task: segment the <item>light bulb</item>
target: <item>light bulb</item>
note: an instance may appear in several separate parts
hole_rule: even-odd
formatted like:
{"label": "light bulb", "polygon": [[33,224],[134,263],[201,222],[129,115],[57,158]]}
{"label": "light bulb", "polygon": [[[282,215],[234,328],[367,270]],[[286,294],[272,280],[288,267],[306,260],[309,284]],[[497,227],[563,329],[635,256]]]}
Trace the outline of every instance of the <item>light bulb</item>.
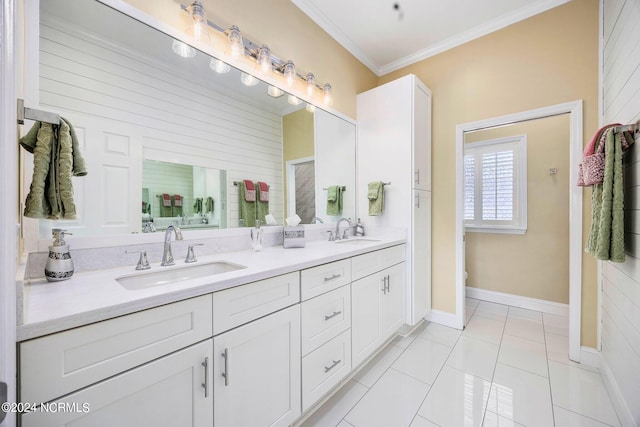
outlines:
{"label": "light bulb", "polygon": [[267,45],[263,45],[258,51],[256,59],[260,69],[263,73],[267,73],[272,70],[272,67],[270,51]]}
{"label": "light bulb", "polygon": [[274,86],[270,85],[267,92],[268,95],[275,98],[282,96],[284,93],[282,90]]}
{"label": "light bulb", "polygon": [[207,28],[208,25],[204,9],[200,1],[196,1],[187,7],[187,11],[191,14],[192,22],[191,26],[185,30],[185,33],[193,38],[196,42],[209,41],[209,34]]}
{"label": "light bulb", "polygon": [[332,104],[333,99],[332,98],[332,88],[330,84],[326,83],[323,88],[324,98],[324,104],[328,106]]}
{"label": "light bulb", "polygon": [[294,63],[290,60],[288,60],[284,67],[283,73],[289,87],[292,87],[294,83],[296,75]]}
{"label": "light bulb", "polygon": [[241,81],[244,85],[249,86],[254,86],[258,84],[259,80],[253,76],[249,74],[245,73],[242,73],[241,77]]}
{"label": "light bulb", "polygon": [[299,105],[302,101],[298,98],[295,96],[290,94],[288,97],[288,103],[292,105]]}
{"label": "light bulb", "polygon": [[230,70],[230,66],[224,62],[220,60],[215,58],[211,58],[210,61],[210,68],[216,72],[220,74],[228,73]]}
{"label": "light bulb", "polygon": [[172,49],[174,53],[182,57],[186,58],[190,58],[195,57],[196,53],[195,49],[185,43],[175,39],[173,39],[172,45]]}
{"label": "light bulb", "polygon": [[313,73],[309,72],[306,77],[307,87],[307,94],[308,96],[312,96],[314,92],[316,86],[315,83],[315,77]]}
{"label": "light bulb", "polygon": [[313,104],[311,104],[307,103],[306,107],[305,107],[308,112],[315,112],[316,108]]}
{"label": "light bulb", "polygon": [[239,28],[234,24],[228,31],[228,38],[230,46],[230,53],[232,58],[236,59],[244,55],[245,51],[243,40]]}

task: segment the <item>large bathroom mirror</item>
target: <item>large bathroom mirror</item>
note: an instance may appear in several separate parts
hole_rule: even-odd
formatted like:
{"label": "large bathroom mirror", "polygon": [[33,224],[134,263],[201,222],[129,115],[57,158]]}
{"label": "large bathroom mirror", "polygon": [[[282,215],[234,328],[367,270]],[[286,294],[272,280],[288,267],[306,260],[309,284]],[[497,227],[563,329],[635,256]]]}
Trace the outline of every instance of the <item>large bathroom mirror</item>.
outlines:
{"label": "large bathroom mirror", "polygon": [[[183,226],[218,228],[238,227],[253,222],[242,219],[240,207],[244,183],[264,183],[268,189],[267,211],[275,224],[282,224],[287,216],[299,213],[303,223],[336,221],[341,217],[355,218],[355,122],[320,109],[305,108],[306,104],[232,67],[227,69],[215,58],[189,47],[184,57],[176,54],[180,47],[173,38],[95,0],[41,0],[37,99],[41,109],[57,113],[69,120],[75,128],[89,171],[87,176],[74,179],[77,220],[61,221],[38,220],[38,239],[49,239],[51,228],[61,226],[80,236],[131,234],[150,230],[149,221],[159,229],[173,223]],[[204,188],[202,194],[195,195],[196,182],[179,187],[173,173],[159,173],[152,185],[146,172],[149,162],[195,176],[209,173],[209,183],[215,182],[218,188]],[[327,189],[334,186],[344,188],[342,210],[338,215],[326,215]],[[26,189],[30,180],[29,156],[25,156],[25,179]],[[312,168],[298,174],[300,163]]]}

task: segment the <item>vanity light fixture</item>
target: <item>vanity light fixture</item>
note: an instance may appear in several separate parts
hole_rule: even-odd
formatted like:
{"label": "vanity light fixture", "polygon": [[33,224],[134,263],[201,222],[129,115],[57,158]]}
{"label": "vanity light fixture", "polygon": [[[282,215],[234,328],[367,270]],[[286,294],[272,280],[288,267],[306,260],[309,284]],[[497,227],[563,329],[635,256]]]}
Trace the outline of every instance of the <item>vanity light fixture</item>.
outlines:
{"label": "vanity light fixture", "polygon": [[[209,27],[226,35],[229,45],[228,55],[234,59],[246,55],[254,59],[261,72],[265,74],[274,72],[285,79],[288,87],[293,88],[297,77],[305,83],[307,95],[313,97],[317,89],[323,92],[325,105],[329,105],[333,102],[331,84],[319,85],[313,73],[302,74],[298,73],[292,60],[285,61],[271,53],[267,45],[260,45],[244,37],[237,26],[233,25],[229,28],[225,29],[207,19],[201,1],[194,1],[190,6],[181,5],[181,9],[189,13],[193,21],[193,25],[186,30],[187,34],[192,34],[192,38],[197,41],[204,41],[209,38]],[[195,57],[195,49],[188,45],[176,40],[173,47],[174,52],[185,57]],[[212,59],[211,68],[218,72],[226,72],[228,65],[221,61],[214,63]],[[241,80],[245,85],[252,86],[258,83],[257,78],[243,74]],[[294,95],[292,99],[297,99]]]}
{"label": "vanity light fixture", "polygon": [[211,58],[210,61],[210,68],[216,72],[220,74],[228,73],[230,70],[230,66],[223,61],[220,60],[215,58]]}
{"label": "vanity light fixture", "polygon": [[243,72],[241,75],[241,82],[245,85],[249,87],[257,85],[260,82],[257,78],[252,75]]}
{"label": "vanity light fixture", "polygon": [[263,45],[258,51],[256,59],[258,65],[262,73],[266,74],[271,71],[273,66],[271,61],[271,57],[270,50],[267,45]]}
{"label": "vanity light fixture", "polygon": [[230,54],[232,58],[236,59],[244,55],[245,51],[243,39],[239,29],[235,24],[227,31],[227,36],[230,46]]}
{"label": "vanity light fixture", "polygon": [[307,103],[306,107],[305,107],[307,111],[312,113],[315,112],[316,108],[315,105],[308,103]]}
{"label": "vanity light fixture", "polygon": [[283,95],[284,93],[282,90],[275,86],[269,85],[268,89],[267,94],[272,97],[277,98]]}
{"label": "vanity light fixture", "polygon": [[283,72],[283,74],[287,81],[288,87],[292,87],[294,83],[296,75],[295,66],[293,62],[294,61],[288,60],[284,67]]}

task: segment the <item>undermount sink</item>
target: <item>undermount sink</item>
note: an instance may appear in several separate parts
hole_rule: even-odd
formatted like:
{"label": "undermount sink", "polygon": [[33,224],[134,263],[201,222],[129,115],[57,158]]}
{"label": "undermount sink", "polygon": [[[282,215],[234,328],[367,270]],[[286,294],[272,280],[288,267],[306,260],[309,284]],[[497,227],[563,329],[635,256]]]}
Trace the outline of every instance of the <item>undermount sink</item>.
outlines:
{"label": "undermount sink", "polygon": [[116,278],[117,282],[126,289],[131,290],[137,290],[193,279],[200,277],[220,274],[246,268],[246,266],[230,263],[223,261],[215,261],[217,262],[204,263],[161,270],[135,275],[125,276]]}
{"label": "undermount sink", "polygon": [[377,242],[381,240],[379,239],[370,238],[362,237],[355,237],[357,238],[353,238],[338,240],[335,241],[336,244],[365,244],[373,242]]}

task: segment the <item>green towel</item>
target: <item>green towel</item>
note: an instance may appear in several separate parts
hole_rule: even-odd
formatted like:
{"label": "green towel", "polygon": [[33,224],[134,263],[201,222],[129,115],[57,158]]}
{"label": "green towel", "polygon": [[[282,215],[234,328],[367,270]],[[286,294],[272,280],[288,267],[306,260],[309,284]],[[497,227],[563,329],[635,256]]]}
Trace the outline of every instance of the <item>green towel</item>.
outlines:
{"label": "green towel", "polygon": [[624,198],[622,152],[622,133],[615,133],[611,130],[607,133],[605,143],[605,167],[603,183],[594,185],[592,196],[592,224],[587,244],[586,251],[601,260],[609,260],[615,262],[624,262],[625,257],[624,250]]}
{"label": "green towel", "polygon": [[210,195],[206,200],[206,213],[213,213],[214,209],[214,200]]}
{"label": "green towel", "polygon": [[240,219],[243,220],[243,226],[248,227],[254,227],[256,218],[256,202],[247,202],[245,199],[245,186],[244,182],[238,182],[239,192],[239,211]]}
{"label": "green towel", "polygon": [[342,186],[329,186],[327,190],[327,206],[326,211],[327,215],[336,216],[341,215],[342,211],[343,199]]}
{"label": "green towel", "polygon": [[53,132],[53,126],[50,124],[37,122],[32,128],[20,141],[20,145],[28,151],[34,153],[34,166],[32,182],[25,203],[24,216],[32,218],[47,218],[51,212],[51,208],[48,195],[48,186],[49,182],[48,178],[51,161],[52,152],[52,148],[55,138]]}
{"label": "green towel", "polygon": [[372,182],[368,184],[368,191],[367,195],[369,202],[369,216],[378,216],[382,215],[384,207],[384,186],[381,180],[376,182]]}

